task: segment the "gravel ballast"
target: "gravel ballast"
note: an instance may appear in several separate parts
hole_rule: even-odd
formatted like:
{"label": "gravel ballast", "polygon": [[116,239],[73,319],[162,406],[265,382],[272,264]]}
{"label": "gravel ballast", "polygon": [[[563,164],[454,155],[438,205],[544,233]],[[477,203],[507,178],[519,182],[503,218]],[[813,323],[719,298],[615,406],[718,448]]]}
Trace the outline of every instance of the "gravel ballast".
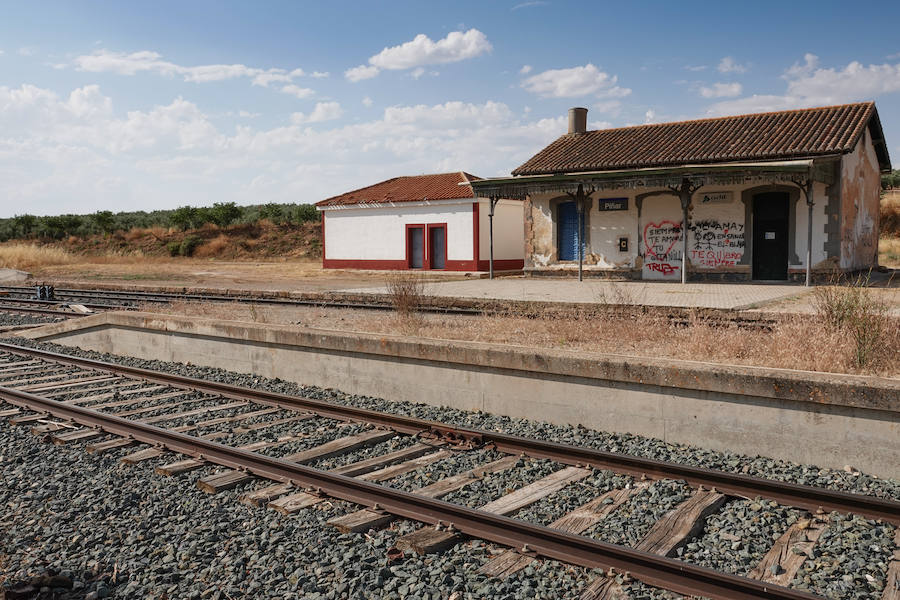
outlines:
{"label": "gravel ballast", "polygon": [[[260,482],[211,496],[198,491],[194,482],[216,470],[211,467],[176,477],[156,477],[153,467],[178,459],[171,454],[127,468],[117,460],[135,449],[121,449],[94,457],[77,444],[59,447],[45,444],[25,429],[0,422],[0,463],[3,475],[0,505],[0,587],[38,575],[62,575],[78,587],[59,597],[238,598],[449,598],[571,598],[577,598],[594,573],[551,561],[538,561],[505,581],[488,579],[476,571],[503,549],[477,540],[468,540],[439,555],[411,556],[391,565],[384,556],[399,535],[413,531],[419,525],[399,519],[390,528],[362,535],[343,535],[325,524],[328,519],[359,509],[357,505],[331,500],[290,517],[237,503],[238,496]],[[421,405],[390,402],[216,369],[113,356],[14,338],[7,342],[134,366],[480,428],[793,481],[900,500],[900,481],[668,444],[658,440]],[[893,526],[836,514],[794,584],[831,598],[878,598],[892,547]],[[681,560],[744,575],[801,513],[764,500],[733,500],[707,519],[706,531],[682,550]],[[658,518],[692,493],[683,482],[663,480],[638,493],[585,535],[616,543],[634,544]],[[521,511],[516,517],[544,525],[602,493],[631,484],[632,478],[600,470]],[[498,473],[448,495],[445,499],[476,507],[558,470],[558,463],[522,458],[521,468]],[[278,456],[367,429],[318,418],[267,431],[235,435],[227,443],[245,443],[269,436],[303,433],[304,439],[265,452]],[[460,453],[384,483],[408,491],[502,457],[491,449]],[[396,438],[313,464],[320,468],[332,468],[416,443],[410,438]],[[635,582],[627,586],[631,598],[668,598],[677,596]]]}
{"label": "gravel ballast", "polygon": [[60,317],[55,317],[48,315],[8,312],[4,312],[0,311],[0,326],[14,326],[38,324],[46,324],[58,322],[66,319]]}

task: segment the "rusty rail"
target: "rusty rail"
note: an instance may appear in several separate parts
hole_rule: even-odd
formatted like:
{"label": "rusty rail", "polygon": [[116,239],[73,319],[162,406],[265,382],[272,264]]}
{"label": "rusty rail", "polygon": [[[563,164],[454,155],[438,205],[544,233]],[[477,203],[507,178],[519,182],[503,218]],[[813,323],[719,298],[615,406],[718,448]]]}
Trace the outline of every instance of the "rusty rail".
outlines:
{"label": "rusty rail", "polygon": [[602,542],[455,504],[410,493],[231,447],[222,444],[19,391],[0,387],[0,398],[14,405],[55,416],[141,442],[161,445],[169,450],[231,468],[244,470],[267,479],[316,489],[329,496],[368,506],[378,505],[389,513],[428,524],[449,523],[458,531],[492,542],[515,548],[529,547],[535,555],[589,568],[614,568],[628,573],[647,584],[685,594],[724,600],[813,600],[820,597],[808,593],[732,575],[616,545]]}
{"label": "rusty rail", "polygon": [[9,312],[29,314],[35,314],[47,316],[74,317],[88,316],[84,313],[78,313],[60,310],[39,308],[19,306],[0,305],[0,312]]}
{"label": "rusty rail", "polygon": [[684,465],[676,463],[504,434],[497,432],[453,427],[443,423],[348,406],[343,406],[312,399],[244,388],[227,384],[71,356],[8,344],[0,343],[0,350],[47,360],[98,370],[104,370],[123,375],[172,386],[218,394],[230,398],[313,412],[325,417],[371,423],[411,435],[426,433],[492,445],[502,452],[549,459],[568,465],[584,465],[633,475],[654,478],[681,479],[692,485],[714,488],[728,495],[750,498],[763,497],[780,503],[813,511],[819,510],[853,513],[874,519],[882,519],[900,526],[900,502],[868,496]]}

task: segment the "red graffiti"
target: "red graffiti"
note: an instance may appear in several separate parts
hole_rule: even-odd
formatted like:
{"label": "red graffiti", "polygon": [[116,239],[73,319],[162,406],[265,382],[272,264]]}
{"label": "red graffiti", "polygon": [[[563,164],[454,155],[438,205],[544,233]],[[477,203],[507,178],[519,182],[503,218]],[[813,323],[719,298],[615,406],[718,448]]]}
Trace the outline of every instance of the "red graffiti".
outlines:
{"label": "red graffiti", "polygon": [[[677,223],[670,220],[664,220],[658,223],[648,222],[645,226],[643,232],[643,236],[646,252],[658,260],[666,260],[670,251],[681,236],[681,222]],[[661,249],[667,241],[669,245],[664,251],[657,253],[653,247],[657,246]],[[648,240],[648,230],[651,233]]]}
{"label": "red graffiti", "polygon": [[671,265],[667,263],[657,263],[651,262],[646,264],[647,268],[652,271],[656,271],[661,273],[666,276],[671,274],[678,270],[679,266],[675,265]]}
{"label": "red graffiti", "polygon": [[708,267],[731,266],[736,266],[744,253],[735,251],[723,250],[691,250],[691,258],[694,263]]}

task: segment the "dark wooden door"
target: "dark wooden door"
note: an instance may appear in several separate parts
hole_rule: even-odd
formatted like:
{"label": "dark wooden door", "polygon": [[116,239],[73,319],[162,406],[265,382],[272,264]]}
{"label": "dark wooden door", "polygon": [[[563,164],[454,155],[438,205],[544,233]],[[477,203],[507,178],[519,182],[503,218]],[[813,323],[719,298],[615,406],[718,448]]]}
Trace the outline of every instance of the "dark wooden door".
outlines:
{"label": "dark wooden door", "polygon": [[446,269],[446,228],[443,226],[429,226],[429,243],[430,269]]}
{"label": "dark wooden door", "polygon": [[424,226],[407,227],[407,246],[408,268],[413,269],[422,269],[424,266],[425,246],[424,239]]}
{"label": "dark wooden door", "polygon": [[558,260],[563,261],[573,261],[578,260],[578,248],[579,240],[583,240],[583,223],[581,232],[579,232],[577,207],[575,202],[567,202],[559,204],[557,208]]}
{"label": "dark wooden door", "polygon": [[753,278],[760,280],[786,280],[788,276],[788,259],[789,209],[790,201],[789,194],[781,192],[769,192],[755,195],[753,199]]}

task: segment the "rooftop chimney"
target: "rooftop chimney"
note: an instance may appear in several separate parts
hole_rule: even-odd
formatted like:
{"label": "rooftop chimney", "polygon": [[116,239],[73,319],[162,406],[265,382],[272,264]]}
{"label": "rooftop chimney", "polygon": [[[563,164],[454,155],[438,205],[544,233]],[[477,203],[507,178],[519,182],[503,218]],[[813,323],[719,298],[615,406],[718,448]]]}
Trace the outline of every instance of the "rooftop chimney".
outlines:
{"label": "rooftop chimney", "polygon": [[586,132],[587,120],[587,116],[588,108],[574,107],[569,109],[568,114],[569,119],[568,132],[570,134],[578,134]]}

